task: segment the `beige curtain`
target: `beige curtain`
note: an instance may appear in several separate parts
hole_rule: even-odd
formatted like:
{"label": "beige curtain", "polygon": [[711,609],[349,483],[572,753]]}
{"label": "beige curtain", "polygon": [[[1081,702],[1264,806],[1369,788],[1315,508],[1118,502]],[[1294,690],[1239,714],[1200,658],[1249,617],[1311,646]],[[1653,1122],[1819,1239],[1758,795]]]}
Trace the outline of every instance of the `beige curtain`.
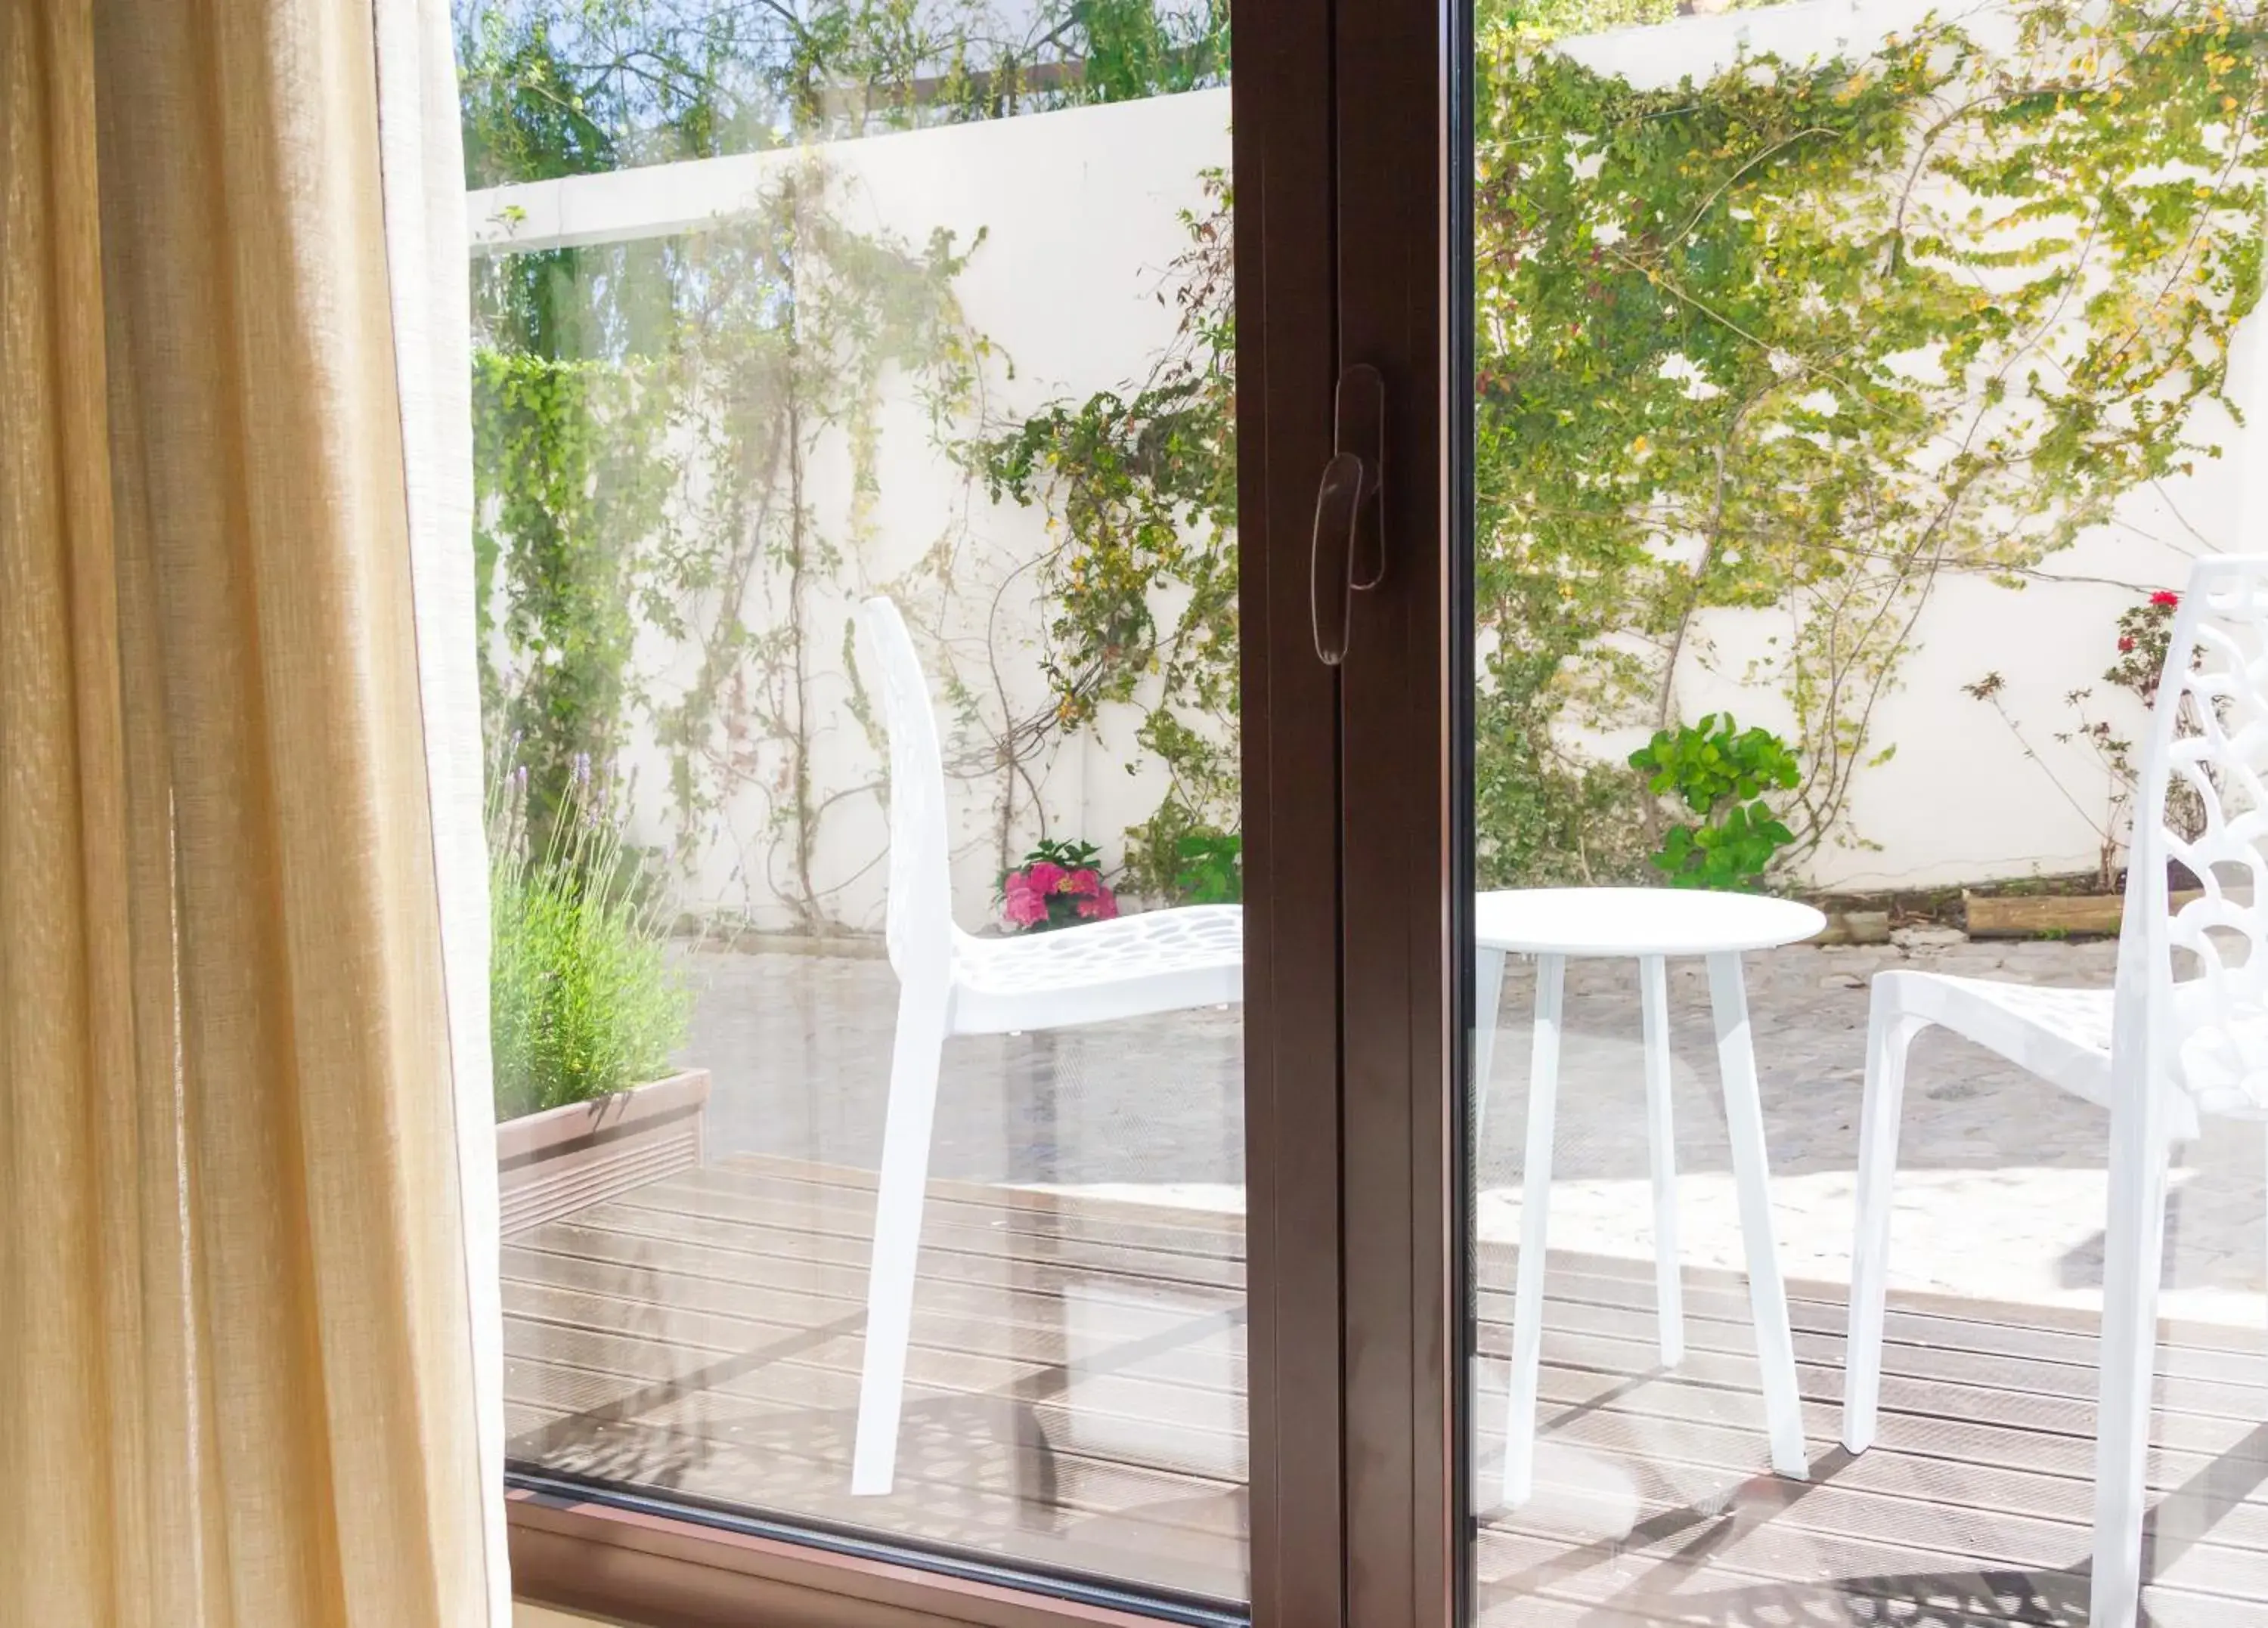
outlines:
{"label": "beige curtain", "polygon": [[462,395],[462,230],[443,0],[0,0],[0,1626],[214,1628],[502,1624],[505,1589],[500,1544],[492,1162],[486,1151],[484,977]]}

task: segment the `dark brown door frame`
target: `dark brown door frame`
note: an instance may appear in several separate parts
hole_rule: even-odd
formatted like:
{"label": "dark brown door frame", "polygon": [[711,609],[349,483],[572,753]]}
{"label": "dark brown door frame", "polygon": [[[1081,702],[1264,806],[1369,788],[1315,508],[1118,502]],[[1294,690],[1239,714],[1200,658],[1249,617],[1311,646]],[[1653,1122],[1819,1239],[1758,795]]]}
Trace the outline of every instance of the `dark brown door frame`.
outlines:
{"label": "dark brown door frame", "polygon": [[1466,1073],[1471,996],[1462,954],[1470,908],[1469,634],[1454,546],[1467,510],[1460,256],[1467,154],[1459,106],[1470,34],[1462,0],[1339,0],[1336,27],[1338,351],[1343,363],[1375,365],[1387,378],[1389,409],[1383,498],[1388,576],[1375,590],[1358,595],[1342,670],[1344,1207],[1348,1595],[1349,1628],[1455,1628],[1464,1595],[1463,1221],[1461,1165]]}
{"label": "dark brown door frame", "polygon": [[1331,0],[1238,0],[1233,33],[1243,781],[1245,796],[1248,1261],[1252,1595],[1255,1628],[1342,1628],[1345,1621],[1343,1420],[1340,1060],[1336,678],[1314,655],[1310,592],[1311,526],[1318,479],[1332,451],[1336,307]]}
{"label": "dark brown door frame", "polygon": [[[1246,940],[1246,1063],[1251,1545],[1255,1628],[1347,1628],[1351,1522],[1392,1507],[1396,1529],[1410,1529],[1410,1498],[1385,1487],[1368,1457],[1346,1469],[1346,1454],[1388,1452],[1394,1418],[1409,1419],[1407,1403],[1381,1407],[1381,1386],[1408,1386],[1409,1364],[1373,1365],[1371,1321],[1348,1322],[1353,1266],[1373,1299],[1382,1277],[1407,1287],[1411,1273],[1386,1258],[1412,1229],[1407,1214],[1350,1252],[1346,1221],[1369,1227],[1376,1195],[1348,1201],[1376,1161],[1349,1159],[1346,1133],[1365,1133],[1384,1097],[1406,1098],[1413,1052],[1373,1060],[1361,1118],[1341,1113],[1342,960],[1349,927],[1340,907],[1340,686],[1311,644],[1308,561],[1314,485],[1331,451],[1332,389],[1341,358],[1338,160],[1332,88],[1345,65],[1334,48],[1334,0],[1238,0],[1233,75]],[[917,1562],[806,1546],[781,1535],[678,1515],[653,1500],[609,1500],[555,1490],[516,1493],[509,1518],[515,1589],[526,1597],[659,1628],[954,1623],[1038,1628],[1049,1623],[1139,1623],[1126,1611],[921,1568]],[[1380,1627],[1434,1621],[1365,1604],[1351,1620]],[[1394,457],[1422,457],[1425,440],[1408,409]],[[1366,957],[1373,1012],[1389,947],[1381,941]],[[1440,1296],[1405,1296],[1388,1320],[1396,1328]],[[1393,878],[1366,869],[1368,913]],[[1407,982],[1396,986],[1396,1024],[1408,1028]],[[1347,1381],[1357,1371],[1364,1382],[1359,1410]],[[1420,942],[1404,921],[1395,943]],[[1375,278],[1351,285],[1374,298]]]}

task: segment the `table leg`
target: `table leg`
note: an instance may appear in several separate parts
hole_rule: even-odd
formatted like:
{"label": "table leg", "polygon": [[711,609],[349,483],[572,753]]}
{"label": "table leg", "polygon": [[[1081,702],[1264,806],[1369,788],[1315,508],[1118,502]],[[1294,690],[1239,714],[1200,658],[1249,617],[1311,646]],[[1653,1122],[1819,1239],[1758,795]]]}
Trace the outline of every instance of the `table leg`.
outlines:
{"label": "table leg", "polygon": [[1522,1222],[1513,1318],[1512,1357],[1502,1485],[1502,1504],[1518,1507],[1531,1492],[1553,1143],[1565,957],[1547,953],[1537,957],[1535,1009],[1525,1159],[1522,1172]]}
{"label": "table leg", "polygon": [[[1478,1202],[1480,1170],[1485,1148],[1486,1113],[1506,952],[1481,945],[1476,957],[1476,1016],[1472,1062],[1469,1126],[1465,1165],[1475,1205]],[[1467,1448],[1473,1456],[1469,1482],[1476,1505],[1489,1507],[1484,1489],[1491,1485],[1481,1470],[1476,1454],[1484,1439],[1504,1439],[1507,1399],[1487,1382],[1491,1362],[1476,1349],[1470,1355],[1469,1371],[1476,1422]]]}
{"label": "table leg", "polygon": [[1654,1210],[1658,1341],[1662,1365],[1674,1368],[1682,1362],[1683,1354],[1680,1258],[1676,1216],[1675,1154],[1671,1085],[1672,1075],[1664,958],[1656,955],[1639,958],[1650,1161]]}
{"label": "table leg", "polygon": [[1477,950],[1476,964],[1476,1018],[1472,1058],[1470,1153],[1476,1170],[1484,1143],[1485,1117],[1506,964],[1506,951],[1483,946]]}
{"label": "table leg", "polygon": [[1710,984],[1730,1145],[1746,1253],[1751,1303],[1773,1469],[1786,1478],[1808,1478],[1788,1310],[1778,1260],[1771,1211],[1766,1151],[1741,957],[1736,951],[1708,956]]}

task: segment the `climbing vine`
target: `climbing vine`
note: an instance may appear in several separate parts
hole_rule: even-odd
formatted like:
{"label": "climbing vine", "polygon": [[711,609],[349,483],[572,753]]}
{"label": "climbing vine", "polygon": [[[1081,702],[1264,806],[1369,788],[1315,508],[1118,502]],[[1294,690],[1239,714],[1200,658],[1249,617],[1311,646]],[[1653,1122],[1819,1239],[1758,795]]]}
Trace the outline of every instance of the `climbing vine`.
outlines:
{"label": "climbing vine", "polygon": [[[1674,0],[1484,7],[1475,188],[1477,811],[1484,883],[1634,876],[1661,842],[1664,810],[1624,760],[1628,744],[1678,728],[1711,674],[1775,692],[1800,778],[1773,806],[1790,831],[1782,863],[1866,837],[1848,814],[1858,778],[1896,749],[1876,725],[1933,589],[1960,574],[2018,589],[2132,494],[2220,455],[2232,332],[2258,300],[2267,105],[2263,10],[2193,0],[2032,1],[1921,26],[1831,62],[1750,55],[1670,84],[1638,84],[1558,41],[1605,23],[1663,21]],[[578,721],[544,752],[602,751],[629,706],[651,706],[688,829],[749,790],[766,805],[760,887],[808,927],[830,922],[836,877],[814,868],[820,831],[865,785],[826,788],[814,765],[818,665],[843,666],[844,596],[874,587],[882,381],[906,380],[941,445],[980,418],[989,349],[952,297],[968,249],[848,231],[814,171],[799,173],[742,222],[680,241],[578,251],[572,276],[537,257],[486,284],[499,349],[482,363],[484,540],[524,691],[498,696],[512,727],[536,734],[554,695]],[[1167,788],[1126,838],[1126,883],[1152,896],[1226,886],[1237,838],[1233,340],[1227,182],[1211,174],[1160,292],[1178,316],[1172,341],[1137,379],[984,429],[959,456],[992,499],[1044,510],[1052,543],[1008,575],[1039,589],[1048,707],[1020,715],[1007,702],[998,581],[978,665],[957,658],[930,617],[945,693],[964,725],[955,771],[997,777],[1000,865],[1055,744],[1128,708]],[[1194,38],[1091,6],[1080,11],[1081,77],[998,77],[1006,57],[964,27],[959,65],[923,83],[876,65],[859,112],[785,74],[749,90],[679,41],[693,101],[610,104],[579,79],[592,150],[660,122],[706,150],[730,149],[727,129],[814,130],[842,119],[976,117],[1027,94],[1113,95],[1211,70]],[[556,40],[476,86],[495,162],[573,67]],[[666,685],[632,681],[627,606],[686,655]],[[943,536],[916,573],[935,602],[976,591],[960,545]],[[1737,611],[1775,629],[1758,660],[1728,672],[1712,635]],[[589,612],[546,585],[546,554],[597,561]],[[814,496],[839,439],[851,466],[848,510]],[[594,464],[590,423],[604,422],[615,466]]]}
{"label": "climbing vine", "polygon": [[[1786,859],[1857,840],[1846,816],[1856,775],[1895,750],[1874,728],[1933,586],[1959,572],[2018,587],[2130,492],[2219,455],[2200,409],[2223,408],[2231,333],[2258,299],[2264,121],[2261,11],[2198,0],[2120,0],[2102,9],[2036,3],[1962,24],[1938,18],[1850,58],[1798,63],[1762,54],[1662,88],[1642,88],[1553,47],[1563,33],[1668,17],[1668,3],[1496,7],[1482,18],[1476,162],[1477,813],[1485,882],[1636,875],[1660,838],[1660,809],[1640,779],[1580,743],[1606,730],[1675,728],[1683,685],[1714,659],[1705,612],[1747,607],[1780,620],[1768,658],[1739,678],[1780,690],[1800,765]],[[1143,705],[1142,743],[1171,767],[1174,789],[1128,841],[1136,880],[1155,884],[1176,836],[1233,817],[1233,407],[1223,187],[1176,270],[1182,328],[1141,386],[1049,408],[987,450],[995,491],[1049,506],[1064,541],[1049,563],[1059,713],[1074,728],[1107,700]]]}
{"label": "climbing vine", "polygon": [[1047,507],[1058,543],[1041,566],[1050,648],[1045,660],[1058,730],[1091,726],[1105,702],[1138,705],[1138,744],[1167,768],[1169,785],[1157,810],[1126,834],[1126,877],[1136,891],[1162,897],[1182,892],[1194,856],[1218,854],[1238,824],[1235,462],[1230,189],[1223,173],[1203,177],[1204,207],[1182,214],[1189,243],[1170,267],[1164,292],[1179,313],[1173,339],[1138,385],[1050,406],[978,450],[991,495]]}
{"label": "climbing vine", "polygon": [[[1018,715],[996,649],[973,681],[941,608],[975,576],[964,539],[944,537],[908,578],[877,583],[872,557],[880,404],[905,383],[930,412],[932,440],[975,402],[990,348],[961,320],[950,289],[965,253],[942,237],[917,248],[842,227],[823,169],[811,165],[733,223],[688,237],[495,255],[475,262],[483,682],[492,733],[531,759],[530,806],[555,806],[564,765],[611,761],[634,715],[663,747],[681,864],[696,865],[744,792],[767,810],[740,871],[753,895],[784,902],[800,926],[830,926],[839,885],[814,865],[821,827],[874,786],[823,787],[813,754],[842,711],[821,681],[830,670],[852,675],[846,717],[872,732],[846,629],[831,627],[847,595],[881,586],[930,589],[929,642],[960,722],[948,771],[997,782],[1002,854],[1061,725],[1053,713]],[[1189,90],[1226,82],[1229,14],[1221,1],[1063,0],[1005,11],[977,0],[831,0],[795,9],[720,7],[686,0],[457,0],[454,9],[468,185],[478,187]],[[853,494],[846,521],[825,491],[847,449]],[[637,651],[642,631],[665,634],[675,655],[642,673]]]}
{"label": "climbing vine", "polygon": [[473,387],[482,689],[489,737],[512,742],[512,766],[526,770],[524,814],[541,842],[566,799],[576,763],[611,763],[622,742],[630,703],[634,590],[667,531],[675,472],[659,447],[674,397],[667,373],[646,363],[557,360],[483,346],[475,351]]}
{"label": "climbing vine", "polygon": [[[874,506],[880,494],[880,417],[886,379],[911,392],[925,413],[933,445],[973,407],[990,345],[966,323],[952,288],[969,253],[942,231],[918,247],[843,224],[828,171],[815,160],[800,165],[746,214],[687,243],[681,277],[685,415],[674,432],[681,445],[680,521],[638,599],[646,620],[675,649],[680,676],[652,711],[681,831],[693,840],[744,795],[762,803],[762,854],[746,879],[809,931],[838,925],[829,898],[847,877],[823,877],[815,863],[824,825],[843,803],[877,789],[870,781],[824,790],[814,760],[820,737],[836,720],[821,682],[829,671],[857,674],[850,649],[848,602],[877,586]],[[830,446],[848,451],[849,502],[837,521],[819,466]],[[852,693],[853,721],[865,724],[863,696]]]}
{"label": "climbing vine", "polygon": [[[1970,26],[1937,18],[1852,58],[1803,66],[1761,55],[1671,86],[1643,90],[1555,50],[1509,16],[1484,31],[1476,192],[1480,621],[1489,685],[1482,756],[1557,766],[1503,780],[1620,805],[1625,829],[1654,815],[1559,744],[1562,725],[1666,727],[1680,717],[1680,683],[1709,657],[1701,613],[1727,606],[1773,612],[1783,627],[1762,671],[1785,694],[1803,769],[1793,810],[1793,856],[1845,840],[1853,776],[1895,749],[1873,727],[1932,586],[1955,572],[2018,585],[2132,490],[2216,455],[2198,409],[2222,407],[2232,327],[2257,301],[2263,125],[2260,12],[2197,1],[2117,3],[2096,9],[2039,3]],[[1567,862],[1486,823],[1495,869],[1509,876]],[[1612,822],[1544,818],[1537,833]]]}

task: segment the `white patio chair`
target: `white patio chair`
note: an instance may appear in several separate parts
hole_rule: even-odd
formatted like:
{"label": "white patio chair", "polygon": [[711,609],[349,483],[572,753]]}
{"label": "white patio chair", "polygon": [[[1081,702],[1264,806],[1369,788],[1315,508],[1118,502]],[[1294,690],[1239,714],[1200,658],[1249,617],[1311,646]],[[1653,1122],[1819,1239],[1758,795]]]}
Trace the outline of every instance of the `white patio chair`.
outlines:
{"label": "white patio chair", "polygon": [[924,1203],[943,1043],[950,1036],[1041,1030],[1241,1001],[1241,907],[1215,905],[1148,912],[1034,934],[985,940],[961,931],[952,919],[944,774],[932,704],[915,649],[895,605],[877,597],[858,613],[872,667],[878,675],[889,744],[889,848],[886,928],[889,957],[901,986],[868,1282],[868,1304],[853,1470],[853,1494],[887,1494],[893,1484]]}
{"label": "white patio chair", "polygon": [[[2111,1114],[2090,1620],[2095,1628],[2132,1628],[2139,1608],[2145,1484],[2170,1143],[2198,1135],[2200,1115],[2246,1119],[2268,1117],[2268,556],[2199,561],[2176,618],[2143,756],[2115,989],[2044,988],[1909,971],[1884,972],[1873,981],[1842,1440],[1852,1452],[1865,1451],[1876,1436],[1892,1184],[1907,1051],[1917,1034],[1933,1023],[1962,1034]],[[2167,825],[2169,788],[2185,786],[2203,809],[2204,834],[2187,841]],[[2168,859],[2179,860],[2199,880],[2204,896],[2169,913]]]}

